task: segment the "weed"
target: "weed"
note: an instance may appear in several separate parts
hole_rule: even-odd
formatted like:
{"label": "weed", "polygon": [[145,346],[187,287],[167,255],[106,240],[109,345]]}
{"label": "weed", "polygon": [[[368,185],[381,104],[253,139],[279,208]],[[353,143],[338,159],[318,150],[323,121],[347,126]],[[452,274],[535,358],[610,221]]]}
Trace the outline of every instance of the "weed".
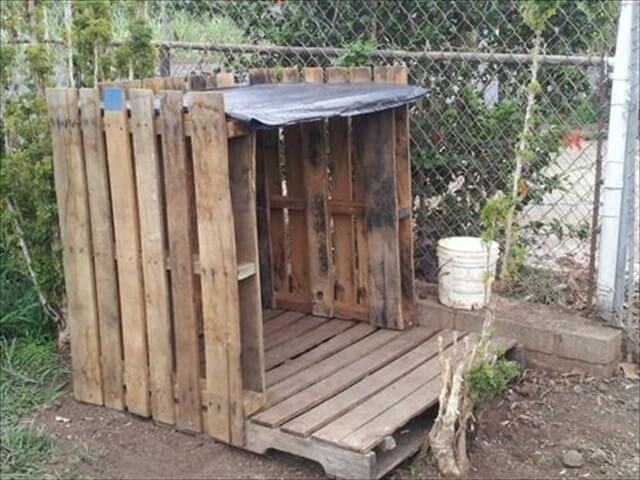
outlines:
{"label": "weed", "polygon": [[484,402],[492,399],[501,394],[509,383],[519,376],[520,372],[520,368],[517,362],[506,359],[503,351],[496,351],[492,361],[484,360],[467,372],[465,378],[468,383],[472,397],[475,402]]}

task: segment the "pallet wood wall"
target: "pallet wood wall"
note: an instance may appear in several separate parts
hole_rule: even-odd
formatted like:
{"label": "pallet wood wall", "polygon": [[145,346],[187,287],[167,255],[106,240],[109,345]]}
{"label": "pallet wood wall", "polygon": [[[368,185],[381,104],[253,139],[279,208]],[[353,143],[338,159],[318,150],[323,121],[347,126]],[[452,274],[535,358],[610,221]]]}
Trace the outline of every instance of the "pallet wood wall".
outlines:
{"label": "pallet wood wall", "polygon": [[[402,329],[410,325],[414,301],[408,113],[408,107],[404,106],[396,109],[348,118],[338,118],[258,131],[257,152],[258,186],[258,220],[263,306],[285,308],[321,315],[357,319],[387,328]],[[253,69],[248,73],[251,84],[284,82],[357,83],[369,82],[407,83],[407,69],[403,66],[389,67],[315,68]]]}
{"label": "pallet wood wall", "polygon": [[[244,418],[264,403],[265,386],[257,238],[255,223],[255,134],[249,129],[236,128],[225,116],[222,95],[214,92],[188,92],[137,88],[147,81],[126,88],[102,86],[102,98],[98,89],[49,89],[47,94],[54,155],[54,166],[70,319],[74,395],[79,400],[127,411],[187,430],[206,433],[229,444],[244,445]],[[189,95],[190,111],[183,111],[184,95]],[[231,81],[227,74],[220,76],[220,84]],[[154,99],[159,99],[160,109],[154,109]]]}

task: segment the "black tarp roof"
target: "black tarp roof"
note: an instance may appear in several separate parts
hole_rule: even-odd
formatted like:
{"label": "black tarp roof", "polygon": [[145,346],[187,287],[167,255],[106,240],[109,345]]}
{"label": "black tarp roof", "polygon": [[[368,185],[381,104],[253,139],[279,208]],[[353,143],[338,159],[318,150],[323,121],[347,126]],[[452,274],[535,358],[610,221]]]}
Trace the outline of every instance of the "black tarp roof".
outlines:
{"label": "black tarp roof", "polygon": [[290,84],[266,84],[234,87],[216,90],[224,95],[225,111],[230,117],[252,124],[257,127],[270,127],[310,121],[337,116],[349,116],[375,112],[396,107],[413,102],[428,93],[426,89],[417,86],[379,83],[351,84],[327,84],[294,83]]}

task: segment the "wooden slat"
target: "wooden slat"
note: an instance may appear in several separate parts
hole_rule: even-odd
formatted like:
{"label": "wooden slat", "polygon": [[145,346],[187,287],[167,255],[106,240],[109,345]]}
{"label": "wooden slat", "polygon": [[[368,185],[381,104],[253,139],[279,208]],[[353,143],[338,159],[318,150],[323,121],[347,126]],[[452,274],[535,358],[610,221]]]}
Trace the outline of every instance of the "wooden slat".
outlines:
{"label": "wooden slat", "polygon": [[160,95],[161,104],[160,111],[163,132],[162,139],[166,192],[168,236],[171,264],[171,285],[175,340],[175,355],[177,391],[176,426],[181,429],[202,432],[200,398],[198,384],[200,373],[197,312],[194,299],[196,290],[193,265],[193,240],[195,236],[191,220],[192,212],[188,171],[182,111],[183,105],[183,96],[181,92],[173,91],[162,91]]}
{"label": "wooden slat", "polygon": [[107,162],[103,134],[102,119],[98,89],[81,89],[79,94],[80,104],[83,145],[91,222],[91,234],[95,275],[95,284],[99,321],[102,376],[102,386],[105,406],[123,411],[124,405],[122,345],[113,231]]}
{"label": "wooden slat", "polygon": [[265,337],[271,335],[277,331],[282,329],[290,325],[300,319],[306,316],[303,312],[289,311],[285,312],[280,314],[264,325],[263,330],[263,334]]}
{"label": "wooden slat", "polygon": [[[264,130],[256,132],[256,208],[260,272],[261,298],[263,307],[275,307],[274,284],[276,273],[273,266],[272,233],[269,193],[274,187],[269,186],[269,170],[273,164],[278,164],[278,140],[273,131]],[[279,255],[278,264],[279,268],[277,275],[281,286],[284,282],[284,248],[276,249],[275,254]],[[272,230],[277,234],[284,229],[284,221],[279,221],[276,214],[276,224]]]}
{"label": "wooden slat", "polygon": [[[358,304],[368,309],[368,248],[365,222],[363,217],[355,216],[355,232],[357,257],[356,268],[357,298]],[[365,173],[365,169],[357,150],[354,148],[357,141],[357,137],[359,129],[358,124],[363,116],[356,116],[351,118],[352,154],[352,162],[354,174],[353,183],[353,193],[355,202],[364,204],[364,197],[365,187],[364,183]],[[370,83],[372,75],[370,67],[352,67],[350,70],[350,79],[351,83]]]}
{"label": "wooden slat", "polygon": [[[134,166],[127,122],[127,113],[124,103],[124,96],[121,90],[105,90],[104,119],[115,233],[124,350],[126,395],[127,410],[147,417],[150,413],[149,392],[148,359],[144,292],[142,266],[140,255],[140,237]],[[110,92],[117,97],[115,102],[108,101],[107,97]]]}
{"label": "wooden slat", "polygon": [[[306,211],[289,209],[288,213],[289,217],[289,236],[291,281],[290,286],[292,296],[302,300],[309,301],[310,297],[309,282],[309,263],[306,219]],[[300,124],[283,127],[284,143],[285,167],[287,183],[287,197],[303,199],[304,207],[306,209],[305,189],[306,191],[303,175],[302,151],[300,129]]]}
{"label": "wooden slat", "polygon": [[[434,357],[438,352],[438,336],[432,336],[423,343],[399,358],[347,389],[287,423],[282,427],[284,431],[301,436],[307,436],[336,419],[370,397],[388,386],[417,367]],[[444,345],[445,349],[452,341],[450,333],[443,336],[448,341]]]}
{"label": "wooden slat", "polygon": [[283,311],[278,309],[263,309],[263,322],[266,322],[283,313]]}
{"label": "wooden slat", "polygon": [[258,244],[256,219],[255,148],[255,134],[229,140],[229,176],[236,245],[236,253],[238,264],[249,261],[254,274],[241,281],[238,288],[240,315],[242,362],[242,376],[244,388],[261,393],[265,391],[262,315],[259,278],[255,274],[255,266],[258,261]]}
{"label": "wooden slat", "polygon": [[[333,313],[334,289],[333,267],[331,259],[331,243],[327,205],[328,195],[328,161],[325,148],[325,125],[323,121],[304,123],[300,125],[301,149],[305,194],[307,205],[307,231],[309,274],[309,286],[312,303],[312,312],[317,315],[331,317]],[[303,69],[304,81],[308,83],[323,83],[323,69],[318,67]]]}
{"label": "wooden slat", "polygon": [[156,134],[154,127],[153,94],[151,90],[132,89],[130,93],[131,117],[133,147],[136,160],[135,165],[139,211],[143,275],[144,279],[147,322],[147,332],[149,356],[152,413],[155,420],[170,424],[175,423],[173,384],[172,378],[173,364],[173,345],[169,299],[169,288],[165,263],[164,248],[166,241],[166,233],[164,229],[164,210],[162,200],[163,193],[160,161],[157,150]]}
{"label": "wooden slat", "polygon": [[219,88],[230,87],[235,84],[235,80],[233,74],[228,72],[221,72],[216,74],[216,86]]}
{"label": "wooden slat", "polygon": [[300,75],[298,69],[295,67],[289,67],[282,70],[282,83],[296,83],[300,81]]}
{"label": "wooden slat", "polygon": [[373,77],[375,83],[393,83],[393,67],[389,66],[374,66],[373,71]]}
{"label": "wooden slat", "polygon": [[[335,301],[350,304],[355,304],[357,300],[355,277],[356,271],[354,245],[354,221],[351,215],[341,215],[333,217],[334,235],[334,249]],[[348,118],[337,118],[328,119],[329,143],[329,162],[333,167],[332,201],[334,205],[338,202],[351,202],[353,198],[352,183],[351,147],[350,122]],[[326,69],[327,83],[347,83],[349,79],[349,69],[337,67]]]}
{"label": "wooden slat", "polygon": [[[416,415],[415,411],[411,412],[409,406],[404,403],[405,398],[433,380],[439,378],[441,366],[439,358],[434,357],[372,396],[331,423],[314,433],[313,437],[326,442],[346,447],[345,439],[362,427],[366,427],[374,421],[381,415],[396,404],[401,408],[406,408],[409,416],[407,420]],[[427,395],[422,398],[421,407],[427,408],[437,401],[439,390],[433,396]],[[447,344],[451,343],[452,337],[448,335],[442,335]],[[449,347],[445,349],[445,355],[450,355],[454,347]],[[360,444],[348,442],[357,450],[360,450]],[[461,358],[461,344],[458,348],[457,358]],[[471,344],[477,338],[470,336]],[[391,432],[401,425],[396,425]]]}
{"label": "wooden slat", "polygon": [[267,384],[270,387],[288,378],[310,366],[344,349],[374,332],[375,328],[366,324],[359,324],[334,337],[313,349],[267,372],[266,376]]}
{"label": "wooden slat", "polygon": [[368,302],[371,322],[382,327],[401,329],[405,327],[401,309],[401,291],[400,262],[398,240],[398,217],[396,192],[394,118],[394,112],[389,110],[361,116],[357,122],[356,149],[364,170],[365,196],[365,218],[367,237],[368,265],[369,277]]}
{"label": "wooden slat", "polygon": [[[96,302],[94,267],[92,260],[91,229],[86,179],[79,125],[77,91],[69,89],[48,89],[46,93],[52,139],[54,174],[60,231],[63,248],[63,258],[71,340],[71,356],[74,397],[78,400],[99,405],[103,403],[102,378],[100,359],[100,340],[98,308]],[[109,392],[110,401],[118,402],[117,393]]]}
{"label": "wooden slat", "polygon": [[253,68],[248,70],[249,80],[250,85],[255,85],[269,83],[274,83],[273,72],[271,69],[265,68]]}
{"label": "wooden slat", "polygon": [[285,361],[313,348],[317,345],[352,327],[353,323],[348,321],[340,320],[330,320],[323,325],[300,336],[289,340],[269,351],[265,358],[265,365],[268,370]]}
{"label": "wooden slat", "polygon": [[[192,139],[201,270],[207,389],[209,397],[209,407],[207,411],[209,435],[235,445],[242,445],[244,441],[243,389],[242,382],[239,296],[238,292],[236,242],[229,179],[229,157],[225,124],[223,95],[209,92],[192,94],[191,113],[194,131]],[[236,179],[250,174],[253,166],[253,144],[237,146],[245,151],[233,150],[238,164],[232,173]],[[253,317],[247,320],[248,334],[255,335],[256,329],[260,329],[261,319]],[[250,238],[244,238],[241,244],[246,253],[255,256],[255,242]],[[257,288],[252,299],[245,299],[257,305]],[[255,229],[247,224],[247,229],[252,230],[246,235],[255,235]],[[255,352],[261,357],[259,339]],[[253,210],[253,201],[246,208]]]}
{"label": "wooden slat", "polygon": [[359,360],[364,356],[390,342],[398,336],[400,332],[389,330],[378,330],[372,334],[329,357],[318,362],[268,389],[267,400],[267,406],[273,406],[334,373],[344,367]]}
{"label": "wooden slat", "polygon": [[434,334],[435,330],[418,329],[405,333],[363,356],[353,363],[318,381],[313,385],[288,398],[255,416],[254,421],[269,426],[275,427],[280,425],[342,391],[388,363],[399,357]]}
{"label": "wooden slat", "polygon": [[372,75],[370,67],[361,66],[351,67],[350,73],[351,83],[367,83],[371,82]]}
{"label": "wooden slat", "polygon": [[327,321],[325,318],[310,316],[306,316],[293,324],[272,334],[267,336],[264,340],[264,347],[267,352],[277,346],[285,343],[291,339],[295,338],[307,332],[315,329]]}
{"label": "wooden slat", "polygon": [[[411,164],[410,155],[409,107],[405,105],[395,109],[395,126],[396,144],[395,142],[397,191],[398,205],[401,211],[407,211],[406,215],[399,215],[399,244],[402,302],[403,313],[406,323],[414,323],[411,321],[415,307],[415,282],[412,222]],[[392,83],[408,84],[408,72],[406,66],[402,65],[392,67],[391,79]]]}

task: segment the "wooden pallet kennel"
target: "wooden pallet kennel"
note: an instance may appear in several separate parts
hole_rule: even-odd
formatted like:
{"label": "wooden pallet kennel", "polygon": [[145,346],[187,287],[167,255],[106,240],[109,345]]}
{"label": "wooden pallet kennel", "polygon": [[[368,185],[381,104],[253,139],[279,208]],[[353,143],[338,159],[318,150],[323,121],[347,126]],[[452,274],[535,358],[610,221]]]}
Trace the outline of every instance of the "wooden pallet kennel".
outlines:
{"label": "wooden pallet kennel", "polygon": [[122,89],[105,89],[102,112],[98,90],[50,89],[47,94],[53,143],[55,175],[71,328],[72,364],[75,398],[134,413],[187,430],[206,433],[234,445],[244,444],[244,408],[257,408],[264,394],[261,312],[260,308],[254,185],[255,134],[249,129],[228,128],[220,94],[200,92],[189,93],[190,109],[184,112],[182,91],[162,91],[160,111],[154,110],[152,90],[128,89],[128,108]]}
{"label": "wooden pallet kennel", "polygon": [[[277,128],[255,129],[225,116],[222,93],[198,90],[230,86],[233,79],[226,73],[185,82],[181,79],[156,79],[101,85],[99,89],[52,89],[47,91],[71,333],[73,386],[76,399],[127,411],[183,430],[206,433],[216,439],[260,453],[275,448],[316,460],[333,476],[379,477],[415,451],[423,431],[418,416],[437,400],[437,331],[413,326],[414,286],[408,123],[408,106],[352,117],[340,117]],[[406,67],[386,67],[256,69],[249,72],[250,84],[300,81],[318,83],[407,82]],[[384,439],[395,434],[397,449],[381,449]],[[396,435],[405,424],[412,435]]]}

